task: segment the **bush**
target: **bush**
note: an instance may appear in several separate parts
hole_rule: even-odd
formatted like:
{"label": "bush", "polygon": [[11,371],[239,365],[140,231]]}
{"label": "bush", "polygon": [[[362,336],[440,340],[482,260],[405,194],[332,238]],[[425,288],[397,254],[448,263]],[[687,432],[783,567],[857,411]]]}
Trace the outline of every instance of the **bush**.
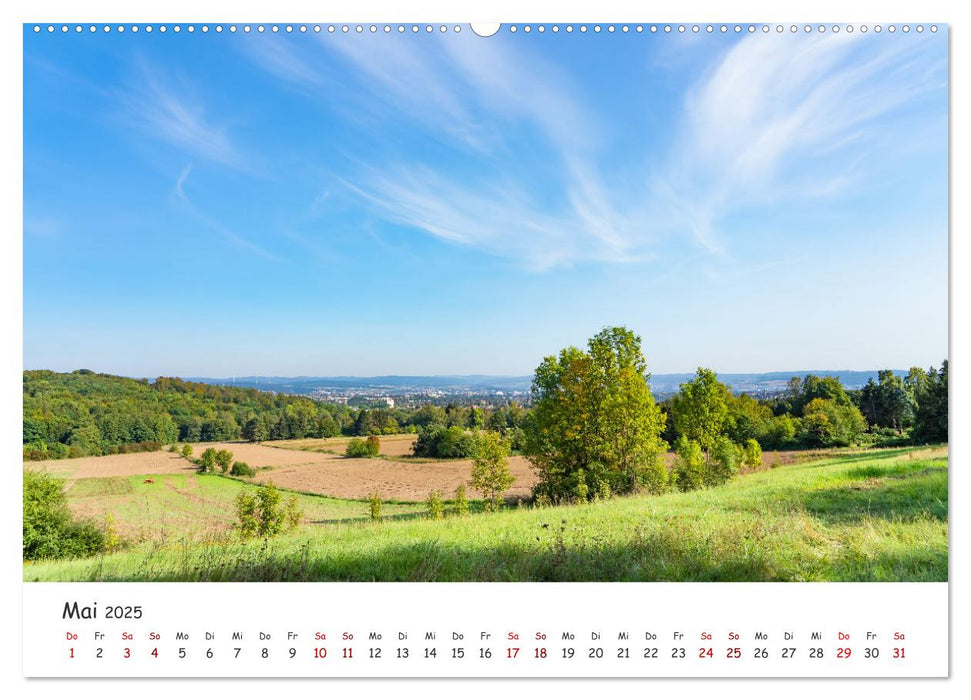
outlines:
{"label": "bush", "polygon": [[428,510],[429,517],[435,520],[443,519],[445,510],[442,491],[435,490],[430,493],[426,502],[426,506]]}
{"label": "bush", "polygon": [[723,435],[715,439],[705,475],[705,486],[711,486],[720,485],[726,483],[736,475],[738,467],[739,454],[735,444],[727,436]]}
{"label": "bush", "polygon": [[369,455],[375,457],[380,454],[380,441],[378,437],[373,435],[366,438],[366,446],[368,450]]}
{"label": "bush", "polygon": [[68,508],[63,488],[65,482],[45,472],[25,470],[23,474],[23,556],[24,560],[83,557],[105,551],[106,540],[105,533],[92,522],[74,520]]}
{"label": "bush", "polygon": [[183,457],[187,459],[191,457],[193,453],[193,448],[191,444],[184,444],[181,449],[181,453]]}
{"label": "bush", "polygon": [[461,484],[456,488],[455,499],[455,511],[457,515],[468,515],[470,511],[467,497],[465,484]]}
{"label": "bush", "polygon": [[487,432],[479,435],[477,439],[477,448],[474,456],[471,477],[471,486],[482,493],[485,501],[487,510],[498,510],[501,505],[503,496],[515,480],[509,469],[508,462],[508,445],[499,433]]}
{"label": "bush", "polygon": [[676,456],[672,472],[672,481],[677,488],[683,491],[698,489],[704,484],[705,466],[704,456],[699,443],[681,436],[676,440],[675,447]]}
{"label": "bush", "polygon": [[279,491],[271,482],[269,484],[259,487],[255,495],[245,490],[238,492],[235,501],[237,516],[237,530],[243,538],[258,536],[267,538],[296,528],[303,516],[296,497],[291,495],[284,503]]}
{"label": "bush", "polygon": [[596,497],[602,500],[609,500],[613,494],[609,484],[606,480],[601,480],[598,484],[597,494]]}
{"label": "bush", "polygon": [[237,461],[233,463],[230,473],[232,476],[243,477],[251,477],[255,475],[255,470],[246,463]]}
{"label": "bush", "polygon": [[227,450],[218,450],[215,455],[215,464],[219,467],[221,472],[225,474],[229,470],[232,463],[232,453]]}
{"label": "bush", "polygon": [[379,454],[380,446],[379,438],[372,436],[365,440],[358,438],[353,438],[349,441],[345,451],[345,456],[352,458],[374,457]]}
{"label": "bush", "polygon": [[381,518],[382,503],[381,499],[377,491],[373,491],[369,500],[370,516],[372,520],[377,520]]}
{"label": "bush", "polygon": [[217,464],[217,451],[213,448],[209,447],[202,454],[199,463],[199,473],[206,473],[214,471]]}
{"label": "bush", "polygon": [[842,405],[828,399],[816,398],[805,405],[803,415],[800,439],[808,447],[819,447],[848,446],[855,443],[866,429],[866,421],[859,409],[852,405]]}
{"label": "bush", "polygon": [[762,466],[762,449],[759,443],[753,439],[748,439],[744,445],[744,451],[743,462],[746,467],[752,469]]}
{"label": "bush", "polygon": [[476,441],[473,435],[457,426],[447,427],[437,424],[432,424],[420,430],[418,439],[413,449],[414,456],[449,459],[473,457],[476,449]]}

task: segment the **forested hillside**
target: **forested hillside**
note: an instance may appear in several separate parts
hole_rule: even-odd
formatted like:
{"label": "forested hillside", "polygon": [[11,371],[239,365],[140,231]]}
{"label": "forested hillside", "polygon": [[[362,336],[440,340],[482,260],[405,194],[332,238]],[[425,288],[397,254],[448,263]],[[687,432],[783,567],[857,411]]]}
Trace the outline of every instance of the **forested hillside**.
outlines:
{"label": "forested hillside", "polygon": [[263,392],[253,389],[216,386],[161,377],[152,382],[97,373],[86,370],[64,373],[41,370],[23,372],[24,459],[43,459],[156,449],[161,445],[182,441],[215,441],[239,439],[251,432],[265,432],[262,438],[326,437],[340,434],[343,428],[353,424],[356,413],[343,406],[322,404],[303,397]]}

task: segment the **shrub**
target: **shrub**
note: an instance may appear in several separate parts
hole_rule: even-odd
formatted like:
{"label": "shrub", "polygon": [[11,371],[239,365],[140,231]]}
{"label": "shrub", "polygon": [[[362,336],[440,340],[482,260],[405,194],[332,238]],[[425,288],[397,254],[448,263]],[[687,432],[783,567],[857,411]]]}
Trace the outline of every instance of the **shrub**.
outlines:
{"label": "shrub", "polygon": [[217,451],[213,448],[209,447],[202,454],[199,463],[199,473],[206,473],[214,471],[217,463]]}
{"label": "shrub", "polygon": [[419,430],[419,435],[412,452],[416,456],[447,459],[472,457],[476,449],[476,441],[473,435],[457,426],[447,427],[437,424],[432,424]]}
{"label": "shrub", "polygon": [[866,428],[866,421],[859,409],[851,405],[842,405],[828,399],[816,398],[805,405],[803,413],[801,439],[805,445],[812,447],[848,446],[855,443]]}
{"label": "shrub", "polygon": [[748,439],[744,445],[744,452],[743,463],[748,468],[756,468],[762,466],[762,449],[759,443],[753,439]]}
{"label": "shrub", "polygon": [[218,450],[215,455],[215,464],[219,467],[221,472],[225,473],[229,470],[232,463],[232,453],[227,450]]}
{"label": "shrub", "polygon": [[485,501],[487,510],[498,510],[502,502],[502,497],[515,480],[509,469],[508,462],[508,445],[499,433],[487,432],[479,435],[477,439],[477,447],[473,461],[471,477],[471,486],[482,493]]}
{"label": "shrub", "polygon": [[105,551],[106,537],[104,532],[91,522],[74,520],[68,508],[63,488],[64,481],[45,472],[25,470],[23,474],[23,559],[28,560],[88,556]]}
{"label": "shrub", "polygon": [[284,503],[279,490],[270,482],[269,484],[259,487],[255,495],[242,490],[238,493],[235,500],[237,515],[237,530],[243,538],[257,536],[267,538],[295,528],[303,517],[296,496],[290,496]]}
{"label": "shrub", "polygon": [[585,476],[585,470],[579,469],[576,473],[576,483],[574,487],[573,494],[575,498],[578,502],[583,503],[587,501],[589,490]]}
{"label": "shrub", "polygon": [[442,491],[435,490],[430,493],[426,502],[426,506],[428,510],[429,517],[436,520],[443,519],[445,510]]}
{"label": "shrub", "polygon": [[249,538],[255,536],[259,528],[259,519],[257,509],[257,501],[255,495],[248,493],[245,491],[240,491],[235,498],[235,504],[237,516],[237,530],[242,538]]}
{"label": "shrub", "polygon": [[103,526],[104,542],[103,551],[110,553],[117,551],[122,548],[122,541],[116,529],[114,515],[106,512]]}
{"label": "shrub", "polygon": [[359,438],[352,438],[348,443],[345,452],[345,456],[352,458],[359,458],[372,456],[368,443]]}
{"label": "shrub", "polygon": [[380,441],[378,437],[374,435],[367,437],[365,442],[369,456],[376,457],[380,454]]}
{"label": "shrub", "polygon": [[470,511],[467,497],[465,484],[461,484],[456,488],[455,499],[455,511],[457,515],[468,515]]}
{"label": "shrub", "polygon": [[699,488],[704,484],[705,462],[701,447],[696,441],[680,436],[675,443],[675,450],[676,456],[672,472],[672,481],[676,487],[682,491],[687,491]]}
{"label": "shrub", "polygon": [[233,463],[230,473],[231,475],[241,477],[251,477],[255,475],[255,470],[246,463],[238,461]]}
{"label": "shrub", "polygon": [[304,516],[302,509],[300,509],[298,500],[295,495],[290,495],[283,504],[283,530],[289,531],[298,527]]}
{"label": "shrub", "polygon": [[720,485],[728,482],[737,473],[739,457],[735,444],[727,436],[723,435],[715,439],[705,473],[705,486],[711,486]]}
{"label": "shrub", "polygon": [[370,516],[372,520],[377,520],[381,518],[382,503],[381,499],[377,491],[373,491],[369,498]]}
{"label": "shrub", "polygon": [[184,444],[181,449],[181,453],[183,457],[187,459],[191,457],[193,453],[193,448],[191,444]]}
{"label": "shrub", "polygon": [[598,484],[597,497],[603,500],[608,500],[613,497],[612,491],[609,484],[606,480],[601,480]]}

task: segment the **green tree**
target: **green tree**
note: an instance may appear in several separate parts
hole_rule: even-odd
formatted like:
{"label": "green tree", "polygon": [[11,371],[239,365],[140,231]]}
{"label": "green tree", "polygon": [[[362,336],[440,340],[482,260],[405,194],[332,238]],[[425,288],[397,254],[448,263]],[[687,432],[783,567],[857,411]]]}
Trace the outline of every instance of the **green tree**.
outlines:
{"label": "green tree", "polygon": [[490,431],[505,435],[509,426],[508,425],[505,414],[502,410],[496,409],[490,413],[486,421],[486,428]]}
{"label": "green tree", "polygon": [[202,454],[200,458],[199,469],[199,473],[209,473],[214,471],[217,464],[217,450],[209,446]]}
{"label": "green tree", "polygon": [[759,443],[753,439],[749,439],[744,443],[743,462],[746,467],[752,469],[759,468],[762,464],[762,449]]}
{"label": "green tree", "polygon": [[475,407],[470,407],[467,420],[466,427],[472,430],[477,430],[482,429],[485,425],[485,417],[482,409]]}
{"label": "green tree", "polygon": [[914,437],[918,442],[927,443],[948,442],[948,360],[943,360],[940,370],[936,370],[932,367],[927,373],[924,381],[918,390],[915,417]]}
{"label": "green tree", "polygon": [[801,440],[808,446],[849,446],[858,441],[860,436],[866,429],[866,420],[855,405],[842,405],[828,399],[816,398],[806,404],[803,411]]}
{"label": "green tree", "polygon": [[426,501],[426,506],[428,510],[429,517],[436,520],[443,519],[445,511],[443,497],[441,490],[433,490],[429,495]]}
{"label": "green tree", "polygon": [[732,401],[732,396],[728,387],[717,380],[717,375],[709,369],[699,368],[693,381],[682,384],[679,393],[673,400],[675,426],[679,434],[698,443],[706,453],[710,453],[718,438],[731,427],[729,405]]}
{"label": "green tree", "polygon": [[580,479],[595,492],[601,481],[607,481],[614,493],[629,493],[643,486],[652,491],[663,490],[666,472],[660,458],[667,445],[661,438],[665,418],[651,395],[640,338],[624,327],[604,328],[589,341],[587,351],[571,347],[545,359],[535,372],[532,388],[534,407],[526,424],[523,449],[539,473],[540,480],[535,492],[554,500],[575,497]]}
{"label": "green tree", "polygon": [[347,441],[347,446],[344,450],[344,457],[373,457],[372,448],[367,441],[360,438],[352,438]]}
{"label": "green tree", "polygon": [[711,451],[710,459],[706,466],[704,482],[706,486],[717,486],[728,482],[737,474],[739,457],[738,450],[736,446],[728,436],[722,435],[717,437]]}
{"label": "green tree", "polygon": [[368,456],[377,457],[380,453],[380,439],[376,436],[372,435],[366,439],[365,444]]}
{"label": "green tree", "polygon": [[285,526],[286,516],[281,506],[282,497],[279,491],[273,484],[270,483],[259,488],[256,497],[258,515],[259,519],[257,535],[261,537],[270,537],[282,532]]}
{"label": "green tree", "polygon": [[189,444],[183,444],[181,450],[181,454],[184,458],[188,459],[192,457],[193,451],[193,446]]}
{"label": "green tree", "polygon": [[259,529],[258,504],[255,495],[244,490],[240,490],[235,497],[235,506],[237,518],[237,523],[236,528],[241,537],[248,538],[256,536]]}
{"label": "green tree", "polygon": [[104,551],[106,547],[105,533],[91,522],[75,520],[69,509],[64,491],[64,481],[47,472],[24,469],[23,474],[23,559],[28,560],[70,557],[83,557]]}
{"label": "green tree", "polygon": [[408,423],[417,427],[425,427],[432,424],[445,425],[446,421],[446,415],[445,410],[438,406],[427,404],[414,411]]}
{"label": "green tree", "polygon": [[482,493],[487,510],[498,510],[501,505],[503,496],[515,480],[509,469],[508,460],[508,445],[498,433],[486,432],[478,435],[476,451],[473,460],[471,479],[472,488]]}
{"label": "green tree", "polygon": [[837,377],[830,376],[820,377],[809,374],[803,377],[801,385],[792,401],[792,407],[794,412],[801,415],[804,413],[805,406],[815,399],[819,398],[828,400],[839,406],[850,406],[854,404]]}
{"label": "green tree", "polygon": [[232,464],[233,460],[232,452],[225,450],[218,450],[214,456],[215,466],[218,466],[220,470],[224,474],[228,472]]}
{"label": "green tree", "polygon": [[736,395],[729,398],[729,434],[734,442],[742,444],[750,439],[761,440],[769,433],[772,424],[773,414],[770,408],[747,394]]}
{"label": "green tree", "polygon": [[261,442],[270,439],[270,427],[265,415],[254,415],[247,420],[242,430],[242,437],[251,442]]}
{"label": "green tree", "polygon": [[232,476],[243,477],[251,477],[255,475],[255,470],[245,462],[237,461],[233,463],[230,473]]}
{"label": "green tree", "polygon": [[379,520],[381,516],[382,505],[382,501],[377,491],[376,490],[371,493],[369,500],[369,504],[370,516],[372,520]]}
{"label": "green tree", "polygon": [[794,418],[788,414],[783,414],[772,419],[767,438],[767,442],[771,445],[777,448],[786,448],[795,445],[796,436],[800,430],[800,419]]}
{"label": "green tree", "polygon": [[706,468],[704,454],[699,443],[682,435],[676,441],[674,447],[675,459],[671,475],[673,484],[681,491],[688,491],[701,488],[704,484]]}

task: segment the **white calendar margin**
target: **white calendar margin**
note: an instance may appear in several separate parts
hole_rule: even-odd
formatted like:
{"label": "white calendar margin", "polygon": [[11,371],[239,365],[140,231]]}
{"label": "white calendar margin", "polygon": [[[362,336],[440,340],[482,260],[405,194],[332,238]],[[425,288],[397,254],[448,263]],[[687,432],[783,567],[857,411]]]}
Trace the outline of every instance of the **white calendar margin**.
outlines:
{"label": "white calendar margin", "polygon": [[[27,583],[24,588],[24,607],[31,621],[24,629],[25,676],[347,677],[947,677],[947,583],[503,583],[218,583]],[[107,607],[140,606],[140,619],[104,620]],[[97,619],[65,618],[66,607],[97,607]],[[793,659],[780,658],[783,646],[798,649]],[[644,647],[658,649],[657,658],[642,659]],[[728,648],[739,648],[740,659],[727,658]],[[754,648],[766,648],[768,658],[755,658]],[[837,658],[837,648],[851,648],[848,658]],[[810,658],[810,647],[823,650],[823,658]],[[671,658],[672,647],[684,650],[684,658]],[[382,649],[380,659],[369,658],[369,649]],[[395,655],[399,647],[409,650],[406,660]],[[905,648],[904,658],[894,658],[893,649]],[[712,657],[699,657],[700,649],[712,649]],[[628,649],[629,658],[618,658],[618,649]],[[865,648],[879,650],[867,659]],[[563,648],[575,650],[564,659]]]}
{"label": "white calendar margin", "polygon": [[[0,191],[8,224],[0,280],[7,303],[7,342],[0,346],[5,368],[0,377],[4,453],[12,465],[20,458],[20,371],[22,367],[22,254],[17,231],[22,231],[22,82],[22,21],[79,21],[209,21],[225,17],[237,21],[267,21],[272,9],[273,20],[382,21],[434,19],[444,21],[604,21],[612,18],[624,21],[823,21],[846,22],[899,20],[907,18],[955,23],[951,33],[960,37],[971,24],[965,23],[966,12],[947,0],[885,0],[864,10],[841,0],[820,0],[804,6],[782,5],[766,0],[737,0],[729,4],[712,0],[649,6],[624,0],[600,0],[594,4],[566,0],[504,0],[459,4],[445,0],[413,0],[407,3],[373,0],[323,7],[310,0],[276,0],[271,8],[255,0],[215,0],[204,5],[193,0],[170,0],[162,7],[147,3],[133,4],[118,0],[50,0],[41,7],[33,3],[6,4],[3,8],[3,91],[10,101],[0,117],[7,146]],[[940,697],[958,696],[958,683],[885,680],[804,683],[770,680],[733,682],[730,692],[758,697],[817,698],[820,693],[877,693],[883,698],[912,698],[921,691]],[[954,356],[966,347],[967,328],[953,323],[957,310],[968,308],[968,277],[952,274],[971,265],[966,244],[951,235],[951,299],[952,425],[966,425],[966,406],[971,386],[961,371],[953,373]],[[4,599],[14,606],[24,590],[20,560],[20,488],[5,489],[6,507],[0,510]],[[62,683],[28,683],[21,677],[22,641],[11,633],[0,635],[0,662],[10,689],[33,698],[63,698],[68,690]],[[957,558],[952,547],[950,586],[951,609],[950,658],[969,658],[971,650],[962,632],[969,629],[967,607],[957,590],[971,575],[967,558]],[[444,680],[440,682],[411,682],[406,687],[433,697],[493,698],[496,692],[533,695],[539,688],[533,683],[473,684]],[[952,43],[951,124],[966,120],[969,111],[971,52],[959,41]],[[137,681],[92,681],[85,683],[83,693],[138,694],[140,700],[170,699],[175,687],[166,683],[145,684]],[[951,150],[953,159],[951,192],[968,190],[971,152],[961,129],[953,129]],[[681,697],[710,696],[722,688],[704,681],[653,681],[650,692],[676,692]],[[234,698],[266,697],[268,685],[239,680],[221,682],[220,691],[233,693]],[[593,684],[549,680],[547,688],[564,697],[590,696]],[[959,470],[951,470],[951,501],[966,502],[969,494]],[[331,681],[327,692],[361,693],[360,681]],[[275,684],[289,694],[321,688],[312,681]],[[206,681],[184,681],[177,692],[211,692],[215,689]],[[952,203],[952,233],[968,218],[959,201]],[[617,681],[601,687],[611,692],[640,689],[636,682]],[[955,430],[950,446],[952,465],[960,459],[962,438]],[[957,508],[951,508],[951,536],[965,532]],[[967,664],[952,667],[952,681],[968,676]],[[379,682],[370,689],[385,694],[399,687]]]}

